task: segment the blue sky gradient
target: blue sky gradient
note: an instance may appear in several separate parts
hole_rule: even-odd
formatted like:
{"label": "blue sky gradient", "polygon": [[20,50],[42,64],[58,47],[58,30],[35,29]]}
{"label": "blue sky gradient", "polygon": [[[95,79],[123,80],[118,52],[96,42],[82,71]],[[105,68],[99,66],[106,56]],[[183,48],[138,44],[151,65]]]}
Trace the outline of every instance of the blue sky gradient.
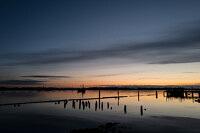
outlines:
{"label": "blue sky gradient", "polygon": [[[83,83],[89,86],[92,85],[113,84],[120,85],[156,84],[161,85],[176,84],[199,84],[198,77],[200,62],[199,57],[200,39],[200,19],[199,15],[200,9],[200,1],[196,0],[189,1],[185,0],[164,1],[156,0],[152,1],[146,0],[139,1],[125,0],[87,0],[83,1],[73,0],[69,1],[55,0],[2,0],[0,3],[0,37],[0,80],[0,84],[12,80],[16,81],[35,80],[34,75],[37,75],[38,81],[42,80],[49,86],[78,86]],[[54,76],[69,77],[67,78],[48,78],[44,79],[45,76],[49,77]],[[110,75],[108,76],[99,76],[97,75]]]}

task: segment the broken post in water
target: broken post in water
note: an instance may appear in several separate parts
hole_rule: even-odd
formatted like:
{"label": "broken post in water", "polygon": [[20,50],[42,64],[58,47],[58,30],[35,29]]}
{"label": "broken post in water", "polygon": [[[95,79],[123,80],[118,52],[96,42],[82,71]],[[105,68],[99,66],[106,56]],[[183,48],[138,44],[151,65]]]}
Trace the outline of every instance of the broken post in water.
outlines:
{"label": "broken post in water", "polygon": [[142,117],[143,115],[143,106],[141,104],[140,111]]}
{"label": "broken post in water", "polygon": [[125,115],[127,111],[127,108],[125,104],[124,106],[124,111]]}

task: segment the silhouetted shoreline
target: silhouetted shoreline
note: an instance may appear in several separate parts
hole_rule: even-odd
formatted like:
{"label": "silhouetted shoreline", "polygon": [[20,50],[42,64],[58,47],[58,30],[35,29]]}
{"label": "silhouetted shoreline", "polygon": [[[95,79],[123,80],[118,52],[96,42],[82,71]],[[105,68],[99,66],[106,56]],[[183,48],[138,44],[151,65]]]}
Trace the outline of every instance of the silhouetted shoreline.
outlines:
{"label": "silhouetted shoreline", "polygon": [[63,90],[77,90],[81,92],[87,90],[100,90],[98,89],[103,90],[170,90],[174,91],[191,90],[200,90],[200,88],[198,87],[192,88],[194,87],[182,87],[176,86],[178,87],[98,87],[82,88],[64,88],[48,87],[11,87],[13,88],[7,87],[0,87],[0,91],[11,91],[20,90],[37,91],[46,91]]}

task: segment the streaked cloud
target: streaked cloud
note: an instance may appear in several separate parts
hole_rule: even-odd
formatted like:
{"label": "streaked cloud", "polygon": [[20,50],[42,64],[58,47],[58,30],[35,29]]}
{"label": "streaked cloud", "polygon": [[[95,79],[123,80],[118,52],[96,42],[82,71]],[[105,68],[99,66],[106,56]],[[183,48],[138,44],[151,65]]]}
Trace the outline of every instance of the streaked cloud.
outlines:
{"label": "streaked cloud", "polygon": [[184,73],[193,74],[198,73],[200,72],[182,72]]}
{"label": "streaked cloud", "polygon": [[177,29],[170,32],[167,37],[155,40],[150,42],[146,42],[123,44],[119,44],[112,47],[107,48],[99,50],[83,51],[70,51],[58,49],[51,50],[33,53],[5,54],[1,54],[0,57],[8,61],[5,65],[44,65],[62,63],[66,63],[83,62],[91,60],[103,59],[108,58],[123,58],[149,64],[166,64],[181,63],[185,63],[200,62],[200,24],[199,26],[200,21],[189,23],[184,25],[177,27]]}
{"label": "streaked cloud", "polygon": [[3,80],[5,81],[0,81],[0,85],[40,85],[44,83],[45,82],[47,81],[35,80]]}
{"label": "streaked cloud", "polygon": [[20,77],[29,78],[72,78],[69,76],[57,76],[43,75],[30,75],[26,76],[22,76]]}
{"label": "streaked cloud", "polygon": [[90,76],[92,77],[104,77],[117,76],[124,75],[126,73],[118,73],[116,74],[105,74],[95,75]]}

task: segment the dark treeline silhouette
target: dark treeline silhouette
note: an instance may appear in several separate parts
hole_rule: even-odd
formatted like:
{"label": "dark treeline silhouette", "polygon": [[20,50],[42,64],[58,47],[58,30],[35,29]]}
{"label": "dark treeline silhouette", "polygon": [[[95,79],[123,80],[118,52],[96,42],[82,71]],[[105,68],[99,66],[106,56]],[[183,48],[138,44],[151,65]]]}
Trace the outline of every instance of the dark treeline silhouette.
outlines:
{"label": "dark treeline silhouette", "polygon": [[200,88],[183,87],[168,87],[162,86],[164,87],[97,87],[81,88],[65,88],[49,87],[0,87],[0,91],[2,90],[6,90],[10,91],[15,90],[31,90],[44,91],[61,90],[78,90],[78,92],[85,93],[86,90],[100,90],[98,89],[103,90],[199,90]]}
{"label": "dark treeline silhouette", "polygon": [[35,90],[40,91],[41,89],[41,91],[45,90],[45,91],[60,90],[77,90],[80,88],[63,88],[49,87],[0,87],[0,91],[3,90],[9,90],[7,91],[12,90],[10,91],[15,90]]}

